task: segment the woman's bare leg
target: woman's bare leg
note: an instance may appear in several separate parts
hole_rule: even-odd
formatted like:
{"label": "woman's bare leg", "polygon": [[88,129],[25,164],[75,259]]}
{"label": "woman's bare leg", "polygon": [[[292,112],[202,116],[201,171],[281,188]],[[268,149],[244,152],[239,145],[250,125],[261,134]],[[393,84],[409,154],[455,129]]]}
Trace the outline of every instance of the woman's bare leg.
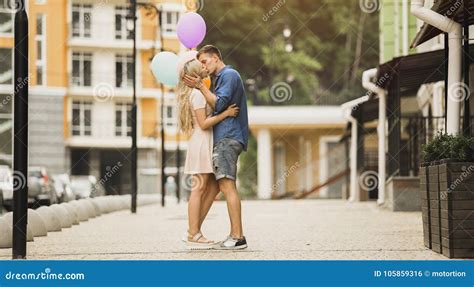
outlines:
{"label": "woman's bare leg", "polygon": [[206,190],[209,177],[210,174],[197,174],[192,176],[193,181],[191,193],[188,203],[188,216],[189,226],[188,233],[192,236],[196,234],[200,231],[202,202],[203,202],[203,196]]}
{"label": "woman's bare leg", "polygon": [[202,198],[201,205],[200,219],[199,224],[199,228],[201,228],[204,221],[215,199],[215,198],[219,192],[219,187],[214,174],[209,174],[206,191],[205,192]]}

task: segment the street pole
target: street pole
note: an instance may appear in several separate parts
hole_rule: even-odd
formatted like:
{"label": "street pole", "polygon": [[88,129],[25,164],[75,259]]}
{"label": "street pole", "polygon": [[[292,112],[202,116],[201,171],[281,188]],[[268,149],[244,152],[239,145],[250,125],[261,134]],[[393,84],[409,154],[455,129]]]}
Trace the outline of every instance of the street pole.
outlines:
{"label": "street pole", "polygon": [[137,151],[137,114],[136,91],[136,56],[137,52],[136,47],[136,25],[137,15],[136,17],[137,5],[136,0],[129,0],[131,1],[130,5],[131,15],[133,22],[133,65],[132,69],[133,81],[133,93],[132,108],[131,112],[132,116],[131,122],[132,128],[132,135],[131,158],[132,156],[131,165],[131,181],[132,185],[131,208],[131,212],[136,214],[137,208]]}
{"label": "street pole", "polygon": [[[164,85],[160,84],[161,93],[162,97],[160,105],[161,105],[161,128],[160,132],[161,140],[161,204],[163,208],[165,205],[165,184],[166,180],[165,171],[165,162],[166,164],[165,154],[166,150],[165,149],[165,143],[164,136],[165,138],[164,124],[165,126],[164,119]],[[161,25],[160,28],[161,30]]]}
{"label": "street pole", "polygon": [[14,168],[13,186],[13,206],[12,259],[26,259],[27,226],[28,184],[27,180],[28,176],[28,87],[29,83],[28,72],[28,18],[25,9],[25,4],[23,0],[17,0],[16,6],[20,8],[16,11],[14,21],[14,41],[15,45],[14,56],[14,137],[13,170]]}
{"label": "street pole", "polygon": [[177,139],[176,158],[177,172],[176,177],[177,191],[176,189],[177,195],[177,201],[179,204],[180,200],[180,167],[181,163],[180,148],[179,143],[180,145],[180,138],[179,127],[177,130]]}
{"label": "street pole", "polygon": [[[160,83],[161,94],[162,96],[160,104],[161,104],[161,191],[162,195],[161,202],[162,207],[166,206],[165,205],[165,185],[166,181],[165,170],[166,161],[165,156],[166,152],[165,145],[165,132],[164,113],[164,109],[165,93],[164,84]],[[160,11],[158,11],[159,32],[160,34],[160,51],[163,52],[164,50],[164,42],[162,24],[162,19]]]}
{"label": "street pole", "polygon": [[[163,36],[162,23],[161,10],[154,5],[155,4],[140,2],[136,3],[136,0],[131,0],[134,18],[134,64],[133,70],[134,80],[134,104],[136,102],[135,85],[136,80],[135,71],[135,67],[136,59],[135,61],[136,49],[136,16],[137,4],[147,9],[154,10],[157,15],[158,19],[159,28],[160,36],[160,52],[164,52],[163,41]],[[162,206],[165,206],[165,186],[166,182],[165,171],[165,149],[164,106],[165,91],[164,86],[161,82],[160,87],[162,97],[161,102],[161,132],[160,130],[161,138],[161,202]],[[136,151],[136,104],[133,105],[135,109],[133,118],[134,118],[135,123],[132,127],[132,137],[135,135],[134,138],[135,149]],[[135,154],[135,169],[136,167],[136,152]],[[132,171],[133,169],[133,162],[132,164]],[[133,109],[131,114],[133,115]],[[135,179],[136,177],[136,171],[135,173]],[[135,131],[133,131],[134,127]],[[132,144],[133,146],[133,139]],[[132,200],[133,202],[133,195]],[[136,185],[135,188],[136,191]]]}

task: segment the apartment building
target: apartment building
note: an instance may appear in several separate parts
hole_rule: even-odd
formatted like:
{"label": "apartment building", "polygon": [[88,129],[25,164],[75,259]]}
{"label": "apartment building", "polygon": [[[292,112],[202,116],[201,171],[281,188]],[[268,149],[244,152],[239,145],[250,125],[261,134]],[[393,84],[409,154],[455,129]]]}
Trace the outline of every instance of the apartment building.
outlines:
{"label": "apartment building", "polygon": [[[128,193],[130,189],[130,165],[131,127],[133,44],[131,31],[127,28],[128,0],[34,0],[28,1],[29,33],[30,86],[29,103],[29,162],[30,166],[44,166],[54,173],[66,172],[75,175],[94,175],[98,179],[105,178],[112,169],[115,173],[105,182],[107,193]],[[138,163],[139,180],[143,179],[146,184],[138,186],[141,192],[156,192],[158,187],[159,169],[161,161],[160,110],[162,100],[164,104],[165,141],[167,168],[168,173],[176,173],[176,154],[178,139],[181,139],[180,149],[182,154],[186,147],[185,137],[177,135],[177,125],[174,90],[166,86],[163,95],[151,72],[149,66],[152,58],[163,45],[164,49],[178,53],[184,50],[176,36],[176,27],[180,14],[186,12],[186,7],[182,1],[155,1],[146,1],[160,8],[163,25],[159,27],[158,16],[139,6],[137,16],[137,50],[136,65],[137,77]],[[0,149],[0,160],[11,165],[11,119],[13,84],[12,58],[13,38],[13,14],[4,8],[0,14],[0,129],[1,136]],[[159,39],[163,32],[163,44]]]}

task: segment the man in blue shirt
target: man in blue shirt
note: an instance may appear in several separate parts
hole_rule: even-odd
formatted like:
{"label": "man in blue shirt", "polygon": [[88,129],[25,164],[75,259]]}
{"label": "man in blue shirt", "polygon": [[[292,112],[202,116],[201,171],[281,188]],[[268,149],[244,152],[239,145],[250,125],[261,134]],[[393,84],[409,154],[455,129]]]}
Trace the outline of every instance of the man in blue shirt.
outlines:
{"label": "man in blue shirt", "polygon": [[240,111],[237,117],[228,117],[213,127],[214,146],[212,158],[214,173],[218,182],[219,188],[225,195],[226,200],[231,223],[231,231],[229,236],[224,240],[215,245],[215,249],[242,249],[247,247],[247,243],[242,231],[241,208],[241,203],[235,183],[236,179],[238,157],[242,151],[247,149],[249,128],[248,127],[248,119],[246,97],[243,83],[239,73],[230,66],[226,66],[223,61],[220,51],[217,47],[211,45],[207,45],[199,50],[197,57],[209,74],[215,77],[215,93],[213,93],[204,85],[199,77],[186,76],[184,80],[188,86],[199,89],[203,94],[208,104],[214,108],[215,115],[221,113],[230,105],[235,104],[239,107]]}

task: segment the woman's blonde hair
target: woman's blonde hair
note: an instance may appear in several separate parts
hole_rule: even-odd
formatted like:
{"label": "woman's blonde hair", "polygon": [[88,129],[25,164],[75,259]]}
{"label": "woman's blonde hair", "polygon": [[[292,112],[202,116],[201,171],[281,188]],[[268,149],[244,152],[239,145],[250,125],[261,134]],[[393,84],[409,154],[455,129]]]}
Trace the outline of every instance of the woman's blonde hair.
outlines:
{"label": "woman's blonde hair", "polygon": [[177,96],[179,119],[179,127],[182,132],[188,135],[192,133],[193,129],[192,106],[190,97],[193,89],[189,87],[184,83],[183,79],[185,75],[193,75],[195,74],[201,77],[203,68],[201,63],[197,59],[193,59],[185,63],[183,68],[180,73],[180,80],[178,84],[177,90],[178,98]]}

